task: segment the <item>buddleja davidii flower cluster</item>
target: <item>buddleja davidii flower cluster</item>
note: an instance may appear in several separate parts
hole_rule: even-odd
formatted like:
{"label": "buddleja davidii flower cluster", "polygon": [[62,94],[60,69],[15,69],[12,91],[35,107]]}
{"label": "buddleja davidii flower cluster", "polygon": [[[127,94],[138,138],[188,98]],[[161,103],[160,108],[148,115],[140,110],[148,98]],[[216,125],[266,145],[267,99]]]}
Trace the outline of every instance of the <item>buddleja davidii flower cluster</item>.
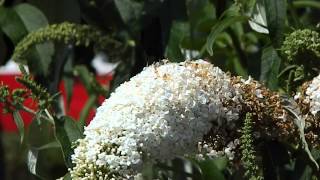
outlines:
{"label": "buddleja davidii flower cluster", "polygon": [[[253,134],[255,139],[263,138],[268,139],[276,139],[282,141],[288,141],[294,143],[298,143],[298,132],[293,122],[294,122],[283,107],[281,103],[281,96],[275,92],[271,91],[261,84],[250,77],[246,80],[240,77],[230,77],[230,81],[233,88],[237,89],[237,91],[241,93],[241,100],[237,104],[240,110],[238,116],[239,120],[233,122],[233,126],[227,125],[225,124],[221,127],[214,125],[209,132],[204,136],[203,140],[200,144],[201,146],[200,150],[207,149],[206,157],[212,157],[226,155],[228,156],[230,160],[238,161],[240,157],[240,147],[241,143],[240,138],[242,134],[238,127],[243,127],[243,121],[248,112],[252,113]],[[227,107],[235,102],[232,101],[223,101],[224,107]],[[234,155],[238,154],[238,156]]]}
{"label": "buddleja davidii flower cluster", "polygon": [[320,128],[320,118],[319,114],[320,110],[320,75],[316,77],[312,80],[312,81],[304,83],[301,88],[301,91],[296,93],[295,98],[301,108],[303,114],[305,114],[305,135],[307,139],[311,144],[315,146],[319,146],[320,142],[319,136]]}
{"label": "buddleja davidii flower cluster", "polygon": [[[143,156],[156,162],[158,160],[171,160],[177,156],[194,156],[198,158],[213,157],[226,155],[231,159],[235,158],[235,152],[239,152],[239,148],[241,133],[239,129],[243,124],[247,112],[252,112],[252,124],[254,138],[263,137],[294,142],[298,142],[296,128],[281,103],[281,97],[276,93],[269,90],[258,82],[251,79],[245,80],[239,77],[232,77],[213,65],[201,60],[178,63],[165,63],[161,65],[153,65],[146,68],[139,74],[120,86],[97,110],[97,114],[89,126],[85,128],[85,139],[81,140],[72,157],[75,167],[70,169],[72,177],[76,179],[86,179],[103,178],[112,174],[114,178],[131,179],[139,175],[143,161]],[[107,151],[103,150],[105,146],[114,146],[113,150]],[[100,173],[101,167],[107,168],[107,174]],[[82,167],[94,167],[88,168],[84,171]]]}
{"label": "buddleja davidii flower cluster", "polygon": [[[125,179],[129,179],[140,174],[143,156],[155,161],[160,160],[170,160],[177,156],[189,154],[195,154],[198,150],[197,143],[202,141],[203,136],[209,132],[213,126],[226,127],[236,127],[234,121],[238,120],[241,107],[237,105],[241,100],[240,91],[232,86],[230,76],[219,69],[204,61],[200,60],[194,62],[174,63],[167,63],[163,65],[153,65],[144,69],[142,72],[117,88],[110,98],[104,102],[102,106],[97,109],[97,114],[89,126],[85,128],[85,138],[75,150],[72,160],[76,165],[71,171],[71,176],[76,179],[79,178],[86,178],[90,179],[103,177],[96,173],[91,176],[87,176],[90,172],[83,173],[82,167],[86,166],[101,167],[107,165],[109,172],[119,172],[119,176]],[[103,146],[114,144],[117,148],[109,153],[102,151]],[[233,102],[226,108],[224,101]],[[97,168],[91,171],[98,172]]]}

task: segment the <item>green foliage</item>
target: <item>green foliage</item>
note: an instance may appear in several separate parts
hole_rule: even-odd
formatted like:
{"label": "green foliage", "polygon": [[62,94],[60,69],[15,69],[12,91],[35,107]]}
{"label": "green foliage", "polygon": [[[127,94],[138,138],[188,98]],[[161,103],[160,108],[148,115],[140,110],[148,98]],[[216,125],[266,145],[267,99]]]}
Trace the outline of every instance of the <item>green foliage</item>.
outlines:
{"label": "green foliage", "polygon": [[297,30],[287,35],[281,47],[281,51],[286,57],[284,65],[288,66],[280,72],[278,76],[285,80],[287,92],[293,91],[306,80],[310,80],[314,77],[319,73],[318,67],[320,64],[320,37],[318,32],[307,29]]}
{"label": "green foliage", "polygon": [[242,150],[241,154],[241,158],[243,165],[246,170],[245,175],[248,179],[254,180],[258,180],[263,179],[259,174],[259,168],[257,164],[256,163],[256,154],[255,156],[256,151],[254,150],[254,146],[253,131],[252,114],[248,112],[245,118],[243,127],[241,131],[242,134],[240,139],[241,143],[241,150]]}
{"label": "green foliage", "polygon": [[[98,96],[106,97],[120,84],[142,70],[144,66],[168,57],[172,61],[181,61],[187,59],[202,58],[235,75],[250,76],[261,81],[270,89],[290,95],[297,90],[302,83],[310,80],[319,73],[320,42],[317,24],[320,4],[314,0],[224,0],[148,0],[144,1],[136,0],[90,0],[48,1],[28,0],[23,3],[19,2],[0,1],[0,48],[3,59],[12,59],[20,63],[27,64],[31,74],[16,78],[27,89],[19,89],[12,91],[5,85],[0,84],[0,103],[4,105],[4,112],[13,113],[20,136],[17,140],[26,151],[20,155],[26,157],[29,171],[39,178],[50,179],[65,175],[64,179],[70,179],[70,175],[66,174],[66,168],[72,166],[70,159],[74,142],[83,136],[83,128],[90,110],[96,107]],[[310,179],[316,177],[316,165],[320,162],[315,149],[307,146],[304,137],[303,117],[293,118],[299,131],[300,145],[286,145],[282,142],[253,141],[251,114],[248,113],[241,131],[241,162],[245,169],[246,177],[250,179],[261,179],[256,159],[262,162],[264,179]],[[240,179],[244,172],[227,166],[231,163],[225,157],[198,161],[182,159],[174,161],[173,166],[162,166],[152,165],[146,170],[150,179],[157,177],[164,179],[175,177],[199,179]],[[92,54],[99,51],[106,53],[109,60],[118,64],[113,77],[113,81],[109,87],[100,85],[88,67]],[[89,98],[81,112],[77,123],[65,115],[63,106],[69,107],[73,84],[77,77],[84,86]],[[67,93],[67,104],[61,105],[58,89],[58,84],[63,78]],[[32,114],[34,119],[27,131],[20,116],[22,111]],[[23,105],[25,99],[30,97],[39,104],[38,109],[32,110]],[[53,167],[53,161],[58,164],[59,173],[52,173],[49,169]],[[285,104],[289,114],[293,117],[298,114]],[[185,165],[191,165],[193,173],[185,172]],[[256,143],[263,147],[255,149]],[[6,61],[0,59],[3,65]]]}
{"label": "green foliage", "polygon": [[[55,95],[53,96],[50,95],[45,88],[38,84],[28,75],[24,75],[24,76],[16,78],[17,82],[21,83],[23,85],[28,89],[31,91],[32,98],[35,99],[39,100],[39,108],[43,110],[50,107],[54,101]],[[20,91],[24,92],[23,90]]]}
{"label": "green foliage", "polygon": [[[290,63],[300,63],[307,64],[309,60],[310,61],[318,60],[314,58],[318,58],[319,61],[320,55],[320,37],[318,32],[310,30],[311,29],[304,29],[300,30],[297,30],[293,32],[287,36],[286,37],[281,48],[282,52],[287,56],[287,58]],[[302,63],[301,61],[301,57],[305,57],[302,59]]]}

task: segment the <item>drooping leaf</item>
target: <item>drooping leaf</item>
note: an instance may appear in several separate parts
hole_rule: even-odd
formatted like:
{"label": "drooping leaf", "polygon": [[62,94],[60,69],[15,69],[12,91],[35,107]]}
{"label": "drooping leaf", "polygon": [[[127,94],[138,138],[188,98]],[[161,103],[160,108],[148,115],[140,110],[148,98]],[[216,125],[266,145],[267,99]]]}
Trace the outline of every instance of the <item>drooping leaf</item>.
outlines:
{"label": "drooping leaf", "polygon": [[61,151],[62,149],[64,159],[67,167],[72,167],[71,155],[73,154],[72,143],[81,138],[82,138],[82,134],[75,121],[72,119],[66,116],[64,116],[59,119],[57,119],[55,123],[56,125],[56,137],[59,142],[61,146]]}
{"label": "drooping leaf", "polygon": [[266,86],[270,88],[271,89],[276,89],[278,85],[278,76],[281,60],[276,51],[272,46],[267,46],[269,47],[264,48],[262,53],[261,70],[260,80],[263,82],[265,82]]}
{"label": "drooping leaf", "polygon": [[237,22],[242,22],[248,19],[246,18],[248,17],[240,16],[229,16],[231,17],[226,17],[223,19],[219,21],[213,26],[209,35],[207,39],[206,46],[206,48],[209,54],[212,55],[213,55],[213,46],[216,39],[219,34],[227,28],[233,24]]}
{"label": "drooping leaf", "polygon": [[263,0],[264,2],[266,14],[267,24],[268,29],[270,38],[275,46],[275,47],[279,47],[281,44],[284,33],[285,22],[286,18],[286,9],[287,11],[286,4],[286,0]]}
{"label": "drooping leaf", "polygon": [[308,144],[305,138],[305,132],[304,134],[305,124],[305,118],[303,117],[298,105],[293,99],[287,98],[282,98],[282,102],[281,102],[285,110],[287,110],[287,111],[294,121],[294,123],[297,127],[299,131],[300,141],[301,141],[302,149],[307,155],[307,156],[309,159],[313,164],[317,171],[319,171],[319,166],[317,162],[314,157],[313,157],[308,145]]}
{"label": "drooping leaf", "polygon": [[20,136],[20,142],[21,144],[24,140],[24,122],[19,112],[20,111],[14,111],[13,114],[14,120],[19,132]]}

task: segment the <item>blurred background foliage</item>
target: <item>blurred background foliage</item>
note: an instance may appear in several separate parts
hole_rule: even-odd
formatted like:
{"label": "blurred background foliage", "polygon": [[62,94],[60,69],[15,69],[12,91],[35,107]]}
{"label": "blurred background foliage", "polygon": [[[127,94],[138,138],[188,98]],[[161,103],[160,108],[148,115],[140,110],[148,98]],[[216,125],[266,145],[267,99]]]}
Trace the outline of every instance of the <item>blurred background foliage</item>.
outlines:
{"label": "blurred background foliage", "polygon": [[[0,150],[0,179],[53,179],[63,176],[71,165],[69,156],[72,152],[72,142],[81,137],[86,118],[90,109],[98,106],[97,100],[99,96],[108,97],[114,88],[142,70],[146,66],[165,58],[176,62],[192,59],[202,58],[235,75],[246,77],[251,76],[272,89],[291,96],[302,83],[319,73],[319,38],[320,2],[316,0],[53,0],[0,0],[0,64],[4,65],[11,57],[16,61],[27,65],[34,79],[48,96],[41,96],[41,90],[27,80],[22,83],[30,89],[38,102],[45,105],[39,108],[31,125],[24,130],[23,122],[19,116],[19,110],[27,110],[22,108],[13,110],[22,141],[17,134],[2,133],[2,142]],[[315,172],[304,158],[292,155],[290,148],[278,142],[265,142],[256,146],[266,152],[262,156],[263,168],[256,172],[264,175],[265,179],[310,179]],[[77,122],[65,116],[59,100],[58,87],[60,81],[64,80],[68,99],[72,96],[72,86],[75,78],[79,78],[84,85],[90,97]],[[225,157],[209,161],[193,164],[196,173],[189,175],[197,179],[245,179],[243,166],[236,171],[228,169]],[[117,63],[112,82],[109,87],[101,86],[95,79],[95,73],[90,63],[94,56],[102,52],[106,55],[109,62]],[[185,179],[189,174],[181,173],[181,164],[185,164],[185,159],[178,159],[175,166],[169,168],[170,174],[163,173],[163,177],[172,176],[176,179]],[[294,55],[290,51],[298,42],[307,48],[294,50],[301,56]],[[290,39],[286,37],[298,29],[309,29],[310,32],[304,31]],[[145,176],[152,179],[154,169],[147,166]],[[315,158],[319,158],[319,151],[314,151]],[[48,98],[56,99],[47,105]],[[312,42],[303,36],[314,38]],[[294,42],[301,37],[300,41]]]}

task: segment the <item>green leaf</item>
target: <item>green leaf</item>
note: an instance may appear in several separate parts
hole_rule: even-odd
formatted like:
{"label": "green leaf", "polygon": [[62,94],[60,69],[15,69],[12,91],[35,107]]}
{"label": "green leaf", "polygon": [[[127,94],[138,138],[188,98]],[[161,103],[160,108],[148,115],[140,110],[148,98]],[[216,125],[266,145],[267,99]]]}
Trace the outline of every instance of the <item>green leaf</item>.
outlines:
{"label": "green leaf", "polygon": [[24,121],[23,121],[19,112],[20,111],[14,111],[13,114],[14,120],[17,127],[19,131],[20,135],[20,142],[21,144],[24,140]]}
{"label": "green leaf", "polygon": [[86,126],[86,121],[88,117],[90,111],[95,104],[97,100],[97,96],[95,95],[91,95],[87,101],[80,114],[79,121],[78,120],[80,130],[83,131],[85,124]]}
{"label": "green leaf", "polygon": [[28,32],[34,31],[40,28],[48,25],[48,22],[46,18],[42,12],[38,9],[35,7],[31,5],[26,3],[23,3],[18,5],[13,8],[14,10],[20,18],[25,27]]}
{"label": "green leaf", "polygon": [[70,173],[67,173],[64,177],[63,175],[63,180],[72,180]]}
{"label": "green leaf", "polygon": [[319,171],[319,166],[318,164],[312,155],[312,154],[308,146],[308,144],[305,138],[305,132],[304,134],[305,124],[305,118],[303,117],[298,105],[293,99],[286,98],[282,98],[282,102],[281,102],[284,108],[292,118],[294,120],[294,124],[298,127],[300,139],[302,147],[302,149],[307,155],[307,156],[312,163],[316,170]]}
{"label": "green leaf", "polygon": [[73,65],[73,61],[72,61],[74,57],[73,54],[71,55],[69,55],[66,63],[64,67],[64,74],[63,78],[65,90],[66,92],[66,96],[67,110],[69,109],[71,101],[72,93],[73,91],[74,79],[72,75]]}
{"label": "green leaf", "polygon": [[255,5],[252,13],[249,22],[250,27],[257,32],[262,33],[268,34],[269,32],[267,28],[266,12],[265,11],[264,1],[262,0],[257,0],[256,4]]}
{"label": "green leaf", "polygon": [[269,47],[264,48],[262,53],[261,70],[260,80],[266,84],[266,86],[270,88],[271,89],[276,89],[278,86],[278,76],[281,60],[276,51],[272,46],[267,46]]}
{"label": "green leaf", "polygon": [[56,125],[56,137],[59,142],[60,143],[64,158],[65,162],[67,167],[72,167],[71,155],[73,154],[72,143],[73,143],[77,140],[83,137],[81,132],[79,128],[74,120],[66,116],[65,116],[58,119],[57,119],[55,123]]}
{"label": "green leaf", "polygon": [[[10,39],[16,45],[25,36],[30,32],[34,31],[40,28],[48,25],[48,22],[46,18],[40,10],[29,4],[25,3],[21,3],[11,8],[0,7],[0,25],[2,30]],[[31,70],[38,73],[43,74],[47,74],[49,65],[51,61],[51,57],[54,52],[53,45],[50,41],[36,46],[30,50],[30,54],[29,59],[33,60],[28,62],[31,66]]]}
{"label": "green leaf", "polygon": [[[48,21],[44,15],[40,10],[35,7],[31,5],[26,3],[23,3],[18,5],[13,8],[16,13],[19,17],[21,21],[21,22],[27,31],[27,32],[31,32],[48,25]],[[47,42],[45,43],[36,45],[35,50],[31,55],[30,59],[37,59],[37,61],[29,61],[29,65],[30,64],[35,67],[35,72],[38,72],[45,75],[48,73],[48,69],[51,61],[51,56],[53,55],[54,51],[53,43],[51,42]]]}
{"label": "green leaf", "polygon": [[242,22],[248,19],[246,18],[248,17],[240,16],[229,16],[231,17],[226,17],[223,19],[219,21],[213,26],[209,35],[207,39],[206,46],[206,48],[209,54],[212,55],[213,55],[213,46],[218,35],[222,32],[227,28],[237,22]]}
{"label": "green leaf", "polygon": [[224,180],[225,178],[222,172],[222,170],[224,170],[227,164],[227,160],[226,159],[222,159],[216,160],[218,159],[214,159],[210,160],[206,160],[198,163],[201,169],[204,180]]}
{"label": "green leaf", "polygon": [[139,2],[131,0],[114,0],[114,2],[123,22],[131,27],[130,30],[134,32],[138,30],[140,26],[136,24],[138,24],[142,15],[143,9],[143,1],[141,2]]}
{"label": "green leaf", "polygon": [[91,94],[93,91],[93,89],[91,85],[93,80],[93,76],[89,71],[86,66],[82,65],[79,65],[74,68],[74,74],[79,77],[80,80],[86,89],[89,94]]}
{"label": "green leaf", "polygon": [[266,13],[267,25],[269,32],[270,39],[272,40],[273,44],[277,47],[281,46],[282,41],[284,33],[285,22],[286,18],[286,9],[287,11],[286,4],[286,0],[264,0],[264,2]]}
{"label": "green leaf", "polygon": [[187,1],[187,7],[188,15],[191,26],[191,28],[196,28],[203,19],[209,20],[213,21],[212,20],[216,19],[216,11],[214,5],[207,0],[189,0],[191,1]]}
{"label": "green leaf", "polygon": [[56,141],[52,141],[54,142],[51,142],[47,144],[43,145],[40,147],[36,148],[37,150],[41,150],[53,148],[59,148],[60,146],[60,144]]}
{"label": "green leaf", "polygon": [[21,19],[13,9],[0,6],[0,23],[1,29],[10,39],[14,44],[17,44],[27,33],[27,31],[23,24],[21,23]]}
{"label": "green leaf", "polygon": [[189,31],[189,24],[184,22],[178,22],[174,21],[170,31],[170,35],[168,43],[166,49],[165,54],[166,58],[171,59],[169,60],[178,62],[186,60],[182,53],[181,44],[183,40],[183,38],[189,34],[188,29]]}

